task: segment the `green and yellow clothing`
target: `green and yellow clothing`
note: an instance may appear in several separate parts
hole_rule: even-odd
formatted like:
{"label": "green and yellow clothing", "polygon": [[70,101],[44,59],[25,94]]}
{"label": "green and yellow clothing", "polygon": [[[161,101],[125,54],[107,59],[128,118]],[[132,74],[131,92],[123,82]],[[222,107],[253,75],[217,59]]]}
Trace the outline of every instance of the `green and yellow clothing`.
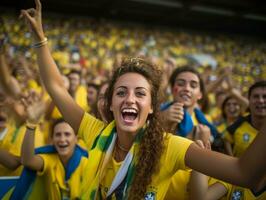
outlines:
{"label": "green and yellow clothing", "polygon": [[[258,130],[253,127],[251,123],[251,117],[252,116],[248,115],[238,119],[237,121],[227,128],[227,130],[224,136],[225,140],[229,141],[232,144],[233,148],[233,155],[237,157],[240,157],[246,150],[255,138],[258,132]],[[230,198],[228,199],[247,200],[259,200],[266,199],[266,192],[262,193],[261,195],[255,196],[249,189],[236,186],[232,186],[230,193]]]}
{"label": "green and yellow clothing", "polygon": [[[75,97],[74,98],[76,103],[84,110],[88,112],[90,112],[91,108],[89,106],[87,102],[87,94],[86,87],[84,86],[79,86],[75,94]],[[52,119],[57,119],[62,117],[62,116],[60,112],[56,106],[52,112]]]}
{"label": "green and yellow clothing", "polygon": [[255,194],[249,189],[236,186],[231,186],[231,187],[228,198],[226,199],[231,200],[265,200],[266,198],[266,192],[264,192],[260,194]]}
{"label": "green and yellow clothing", "polygon": [[43,158],[44,164],[44,165],[42,172],[38,172],[38,176],[43,176],[45,184],[45,187],[47,191],[48,199],[54,200],[69,199],[77,199],[80,195],[80,187],[86,164],[87,166],[87,159],[86,157],[82,157],[80,162],[78,166],[67,181],[65,181],[65,169],[60,159],[57,154],[38,154]]}
{"label": "green and yellow clothing", "polygon": [[[26,129],[25,125],[22,126],[17,128],[13,125],[8,124],[7,127],[7,132],[4,137],[0,140],[0,148],[7,150],[9,152],[14,155],[19,156],[20,156],[21,148],[26,130]],[[13,170],[8,169],[1,165],[0,166],[0,176],[16,176],[20,175],[22,168],[23,167],[18,167],[15,171]],[[38,127],[36,130],[35,141],[35,147],[43,146],[45,143],[43,135],[43,134]]]}
{"label": "green and yellow clothing", "polygon": [[[171,183],[167,192],[167,194],[165,198],[165,200],[187,200],[189,199],[189,195],[188,184],[190,180],[191,173],[191,169],[187,169],[187,170],[178,170],[172,178]],[[230,184],[227,183],[217,179],[210,177],[208,180],[208,184],[209,188],[212,184],[219,183],[223,185],[227,190],[228,192],[230,189]]]}
{"label": "green and yellow clothing", "polygon": [[227,128],[227,130],[224,135],[224,139],[231,143],[233,147],[233,155],[237,157],[240,157],[245,151],[252,142],[256,136],[258,132],[252,125],[251,122],[251,117],[250,115],[239,118],[237,121]]}
{"label": "green and yellow clothing", "polygon": [[[191,145],[192,141],[181,137],[170,134],[165,134],[164,139],[165,149],[160,160],[160,171],[153,175],[152,182],[147,188],[146,198],[160,199],[164,199],[168,189],[172,176],[180,169],[185,169],[185,155],[188,148]],[[98,162],[96,164],[94,158],[101,154],[99,151],[106,151],[106,149],[102,150],[97,150],[97,147],[101,147],[101,143],[104,139],[100,137],[99,141],[96,148],[89,152],[89,166],[88,170],[85,170],[85,177],[90,177],[92,181],[89,180],[85,181],[82,187],[86,189],[89,188],[93,189],[89,191],[84,191],[86,194],[82,196],[82,199],[88,199],[94,194],[97,189],[99,194],[101,195],[96,197],[105,199],[107,192],[110,188],[112,182],[119,169],[123,162],[118,163],[114,160],[112,155],[104,170],[104,175],[99,183],[99,188],[92,188],[92,182],[96,181],[91,177],[99,177],[91,172],[98,173],[97,169],[99,170]],[[100,132],[103,131],[104,134],[106,130],[103,130],[104,124],[99,120],[89,115],[85,114],[82,120],[79,131],[79,136],[83,137],[85,142],[87,142],[87,146],[91,146],[93,142]],[[115,122],[111,122],[106,128],[112,130],[115,128]],[[116,199],[114,194],[110,198]],[[99,180],[97,178],[96,182]]]}

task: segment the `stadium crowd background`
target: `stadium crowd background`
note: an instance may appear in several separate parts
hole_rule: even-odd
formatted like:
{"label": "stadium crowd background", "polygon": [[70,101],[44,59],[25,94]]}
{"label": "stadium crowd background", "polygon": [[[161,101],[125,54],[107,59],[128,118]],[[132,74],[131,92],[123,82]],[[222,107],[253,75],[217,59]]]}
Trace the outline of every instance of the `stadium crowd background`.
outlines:
{"label": "stadium crowd background", "polygon": [[[206,111],[218,125],[221,120],[221,107],[217,99],[221,93],[227,95],[232,88],[237,89],[243,96],[247,95],[248,88],[256,81],[266,79],[266,42],[261,39],[252,37],[214,32],[198,32],[194,30],[177,30],[165,27],[147,26],[134,23],[123,23],[114,21],[89,19],[91,18],[52,15],[43,19],[44,28],[52,54],[61,72],[66,75],[73,71],[79,71],[81,75],[80,85],[84,88],[80,98],[86,97],[84,107],[89,112],[97,116],[94,106],[97,102],[97,94],[93,98],[92,104],[88,105],[88,85],[93,84],[98,89],[101,84],[108,80],[112,73],[112,70],[118,66],[122,58],[129,55],[146,57],[163,69],[165,80],[165,101],[172,98],[166,86],[171,73],[174,68],[186,65],[195,66],[202,76],[207,86],[222,78],[218,87],[208,93],[210,104]],[[16,15],[2,14],[1,37],[5,37],[5,46],[4,53],[6,62],[9,68],[10,75],[18,81],[23,92],[34,89],[37,93],[45,93],[39,77],[36,61],[36,56],[31,47],[32,42],[31,35],[23,21],[18,20]],[[7,148],[17,147],[12,150],[15,155],[19,155],[22,138]],[[40,128],[40,132],[45,132],[44,140],[39,145],[48,143],[49,128]],[[44,123],[50,124],[50,120],[55,116],[60,114],[56,113],[43,120]],[[9,172],[1,176],[12,175],[18,175],[20,172]],[[43,94],[43,100],[49,100],[48,94]],[[8,105],[13,105],[12,101],[17,101],[9,99]],[[26,126],[22,121],[21,126]],[[7,97],[4,93],[0,95]]]}

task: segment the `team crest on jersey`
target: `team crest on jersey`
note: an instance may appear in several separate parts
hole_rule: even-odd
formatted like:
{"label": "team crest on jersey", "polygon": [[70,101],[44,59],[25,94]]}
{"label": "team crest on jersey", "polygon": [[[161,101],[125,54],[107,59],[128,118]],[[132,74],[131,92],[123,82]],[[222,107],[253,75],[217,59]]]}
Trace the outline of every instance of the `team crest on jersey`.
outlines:
{"label": "team crest on jersey", "polygon": [[234,192],[233,192],[231,200],[243,200],[244,194],[243,196],[243,191],[241,190],[234,190]]}
{"label": "team crest on jersey", "polygon": [[146,194],[144,198],[146,200],[156,200],[155,193],[153,192],[150,192],[146,193]]}
{"label": "team crest on jersey", "polygon": [[244,133],[243,138],[244,143],[245,142],[249,142],[250,138],[250,135],[248,133]]}

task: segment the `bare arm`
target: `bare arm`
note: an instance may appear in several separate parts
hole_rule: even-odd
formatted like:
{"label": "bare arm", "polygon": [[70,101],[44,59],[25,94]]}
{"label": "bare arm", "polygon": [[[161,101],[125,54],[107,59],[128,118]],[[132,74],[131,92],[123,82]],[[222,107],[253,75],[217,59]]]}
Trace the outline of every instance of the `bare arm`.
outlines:
{"label": "bare arm", "polygon": [[214,81],[207,85],[206,90],[206,94],[208,94],[215,91],[221,84],[223,82],[226,75],[225,73],[224,73],[220,75],[217,80]]}
{"label": "bare arm", "polygon": [[46,108],[46,104],[42,101],[41,100],[40,95],[34,92],[35,91],[30,91],[29,95],[26,97],[21,99],[21,100],[25,107],[27,111],[27,120],[26,131],[22,145],[21,150],[21,163],[25,166],[30,168],[31,169],[39,171],[43,170],[44,162],[41,156],[35,154],[34,150],[35,130],[37,127],[41,118],[44,114]]}
{"label": "bare arm", "polygon": [[[205,175],[194,170],[191,172],[190,179],[188,184],[189,192],[189,199],[192,200],[196,199],[200,200],[204,200],[205,199],[208,188],[208,176]],[[195,142],[199,147],[204,149],[205,147],[202,141],[200,140],[196,140]]]}
{"label": "bare arm", "polygon": [[224,140],[225,149],[227,154],[231,156],[233,156],[232,146],[231,146],[230,142],[229,142],[226,140]]}
{"label": "bare arm", "polygon": [[224,185],[218,182],[216,183],[215,183],[209,187],[207,192],[205,200],[217,200],[223,197],[227,194],[228,190]]}
{"label": "bare arm", "polygon": [[4,87],[4,88],[8,94],[15,98],[17,98],[19,97],[21,93],[21,89],[17,81],[14,77],[12,77],[9,71],[8,65],[7,65],[4,53],[0,51],[0,75],[1,73],[0,79]]}
{"label": "bare arm", "polygon": [[34,140],[35,130],[29,129],[27,127],[23,142],[21,150],[21,163],[25,166],[33,170],[40,171],[43,169],[44,164],[43,160],[39,155],[35,155],[34,150]]}
{"label": "bare arm", "polygon": [[233,184],[251,188],[255,186],[260,179],[265,173],[266,165],[265,156],[266,158],[266,151],[265,147],[266,139],[266,123],[253,142],[246,151],[240,158],[236,158],[232,157],[219,153],[213,152],[200,148],[195,144],[190,145],[185,157],[185,161],[188,166],[193,169],[210,176]]}
{"label": "bare arm", "polygon": [[[189,198],[192,200],[196,199],[199,200],[217,200],[224,196],[227,192],[228,192],[226,187],[222,184],[218,182],[213,184],[209,187],[209,183],[208,182],[210,177],[207,176],[194,170],[191,173],[190,180],[188,185],[190,189],[190,193]],[[207,146],[204,146],[204,143],[200,140],[195,141],[195,143],[200,147],[204,149],[205,148],[211,150],[211,148]]]}
{"label": "bare arm", "polygon": [[230,89],[229,93],[233,96],[239,101],[242,106],[241,107],[242,112],[246,111],[247,107],[248,109],[249,103],[249,102],[247,98],[243,96],[239,90],[235,88],[231,88],[233,89]]}
{"label": "bare arm", "polygon": [[228,76],[226,79],[227,88],[224,88],[227,92],[238,100],[241,105],[241,108],[242,112],[245,112],[249,105],[249,100],[241,94],[241,93],[238,89],[234,88],[234,84],[231,76]]}
{"label": "bare arm", "polygon": [[[84,111],[77,105],[73,99],[69,94],[65,88],[59,71],[52,57],[49,49],[47,44],[46,44],[38,48],[36,48],[37,58],[38,65],[40,70],[40,74],[44,84],[49,94],[52,98],[55,104],[59,109],[63,116],[66,121],[71,125],[75,132],[78,132],[78,130]],[[39,0],[35,0],[36,9],[21,10],[21,16],[25,18],[30,25],[33,31],[35,37],[35,41],[39,42],[44,40],[45,36],[43,31],[41,19],[41,4]],[[68,112],[71,111],[71,114]]]}
{"label": "bare arm", "polygon": [[208,188],[208,176],[205,175],[198,172],[194,170],[191,173],[191,175],[189,183],[188,182],[190,190],[188,191],[190,192],[189,199],[191,200],[196,199],[201,200],[205,200],[206,195]]}
{"label": "bare arm", "polygon": [[10,169],[13,170],[17,169],[21,164],[20,161],[20,157],[14,155],[3,149],[0,149],[0,164],[1,164]]}
{"label": "bare arm", "polygon": [[189,181],[190,187],[190,194],[189,198],[192,200],[196,199],[199,200],[217,200],[221,198],[228,192],[226,187],[222,184],[218,182],[213,184],[209,187],[208,182],[209,177],[194,170],[193,170],[191,174],[190,183]]}

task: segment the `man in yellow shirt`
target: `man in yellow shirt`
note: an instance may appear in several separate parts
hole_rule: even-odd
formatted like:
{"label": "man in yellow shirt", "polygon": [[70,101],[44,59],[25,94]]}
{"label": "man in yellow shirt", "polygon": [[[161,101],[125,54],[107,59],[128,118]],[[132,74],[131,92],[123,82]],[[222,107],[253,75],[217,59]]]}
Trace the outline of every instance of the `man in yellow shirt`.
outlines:
{"label": "man in yellow shirt", "polygon": [[249,105],[250,115],[243,117],[239,119],[229,127],[228,127],[224,137],[227,143],[232,145],[226,145],[227,151],[229,155],[240,157],[242,154],[252,142],[255,137],[257,133],[265,122],[266,118],[266,81],[258,81],[250,87],[248,94],[249,100]]}
{"label": "man in yellow shirt", "polygon": [[[228,127],[224,137],[228,154],[239,157],[243,154],[252,142],[265,122],[266,120],[266,80],[263,81],[259,81],[253,84],[250,88],[248,94],[250,115],[242,117],[230,126]],[[231,195],[233,199],[243,199],[247,200],[262,199],[259,197],[263,196],[265,199],[266,192],[264,192],[257,197],[249,189],[233,186],[231,191]]]}

